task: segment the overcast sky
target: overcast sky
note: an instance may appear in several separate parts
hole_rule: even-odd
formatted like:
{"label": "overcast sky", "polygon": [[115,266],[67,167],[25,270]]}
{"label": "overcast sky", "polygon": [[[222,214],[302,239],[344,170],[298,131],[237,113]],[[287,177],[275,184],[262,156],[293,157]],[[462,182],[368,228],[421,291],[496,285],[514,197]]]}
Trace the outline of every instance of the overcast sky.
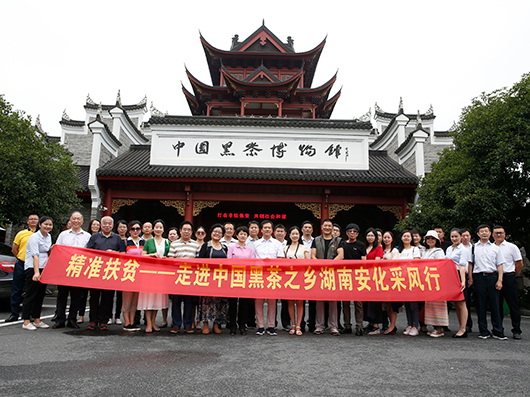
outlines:
{"label": "overcast sky", "polygon": [[377,103],[385,111],[396,112],[402,96],[406,113],[425,112],[432,103],[436,117],[435,130],[447,130],[475,96],[515,83],[530,70],[530,1],[405,1],[313,1],[228,2],[214,1],[0,1],[2,52],[0,60],[0,91],[15,108],[23,110],[34,119],[39,115],[44,129],[52,135],[60,135],[60,118],[65,108],[71,119],[84,120],[84,104],[88,93],[96,103],[113,104],[120,88],[123,105],[137,103],[146,95],[156,108],[173,115],[191,115],[181,89],[181,81],[191,91],[184,65],[203,82],[211,84],[204,53],[199,40],[199,31],[214,47],[229,50],[234,33],[243,41],[264,22],[283,42],[292,35],[296,52],[311,50],[327,36],[327,42],[317,68],[313,86],[323,85],[338,69],[338,78],[331,95],[342,87],[342,95],[332,115],[333,119],[359,118]]}

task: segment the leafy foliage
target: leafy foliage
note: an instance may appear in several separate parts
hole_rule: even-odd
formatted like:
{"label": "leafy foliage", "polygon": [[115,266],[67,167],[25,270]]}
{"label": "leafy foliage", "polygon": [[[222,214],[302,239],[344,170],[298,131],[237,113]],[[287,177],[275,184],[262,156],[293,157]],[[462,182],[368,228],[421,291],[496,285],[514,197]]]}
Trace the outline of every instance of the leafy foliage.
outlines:
{"label": "leafy foliage", "polygon": [[65,217],[79,202],[76,193],[80,189],[78,171],[66,149],[54,140],[49,139],[43,134],[39,132],[31,124],[31,120],[21,111],[14,111],[11,104],[5,100],[4,96],[0,95],[0,157],[2,161],[0,168],[0,224],[15,223],[23,223],[30,213],[35,213],[40,216],[47,215],[58,221]]}
{"label": "leafy foliage", "polygon": [[468,227],[473,231],[480,223],[504,225],[512,238],[526,245],[530,240],[528,235],[530,216],[530,74],[526,74],[513,87],[500,89],[489,94],[483,93],[480,97],[473,99],[471,105],[463,109],[457,128],[453,134],[454,146],[443,151],[437,163],[433,164],[432,171],[419,183],[417,203],[411,206],[409,217],[398,224],[401,229],[416,226],[426,230],[440,224],[445,230],[455,227]]}

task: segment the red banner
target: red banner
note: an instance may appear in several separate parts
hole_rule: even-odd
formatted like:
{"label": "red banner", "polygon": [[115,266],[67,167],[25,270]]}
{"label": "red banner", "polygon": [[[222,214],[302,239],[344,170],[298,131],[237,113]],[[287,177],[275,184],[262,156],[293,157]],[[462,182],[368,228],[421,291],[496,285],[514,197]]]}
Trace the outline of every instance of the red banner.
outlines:
{"label": "red banner", "polygon": [[407,260],[349,260],[333,261],[329,260],[255,259],[189,259],[157,258],[57,245],[53,249],[41,279],[43,283],[103,289],[162,293],[185,295],[255,298],[369,301],[454,301],[463,299],[458,275],[453,261],[445,259]]}

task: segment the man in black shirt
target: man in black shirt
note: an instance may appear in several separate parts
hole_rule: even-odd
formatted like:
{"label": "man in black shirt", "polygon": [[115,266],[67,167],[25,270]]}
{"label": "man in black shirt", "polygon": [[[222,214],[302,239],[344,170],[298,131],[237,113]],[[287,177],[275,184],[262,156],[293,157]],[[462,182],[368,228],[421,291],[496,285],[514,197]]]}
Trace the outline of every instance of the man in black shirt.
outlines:
{"label": "man in black shirt", "polygon": [[[357,240],[360,230],[358,224],[351,223],[346,226],[346,233],[348,237],[347,241],[343,240],[339,247],[338,257],[341,259],[356,260],[366,259],[366,249],[365,244]],[[363,302],[355,301],[356,336],[363,336]],[[343,304],[344,317],[345,333],[351,332],[351,316],[350,301],[344,301]]]}
{"label": "man in black shirt", "polygon": [[[90,321],[87,330],[95,330],[99,325],[99,329],[103,331],[108,330],[107,324],[113,300],[114,291],[90,288]],[[87,243],[86,248],[105,251],[126,252],[125,244],[119,235],[112,232],[114,222],[112,217],[106,216],[101,219],[101,231],[92,235]]]}

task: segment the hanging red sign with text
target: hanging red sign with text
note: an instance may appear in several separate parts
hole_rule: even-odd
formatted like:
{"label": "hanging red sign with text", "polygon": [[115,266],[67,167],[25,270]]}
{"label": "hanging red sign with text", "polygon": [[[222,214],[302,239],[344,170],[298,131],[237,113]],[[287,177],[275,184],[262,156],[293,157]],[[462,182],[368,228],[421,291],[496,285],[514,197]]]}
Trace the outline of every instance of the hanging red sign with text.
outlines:
{"label": "hanging red sign with text", "polygon": [[56,245],[53,250],[41,278],[42,283],[92,288],[128,291],[151,292],[185,295],[255,298],[373,301],[457,301],[463,299],[458,275],[453,261],[445,259],[409,260],[382,260],[364,261],[348,260],[236,259],[190,259],[156,258]]}

